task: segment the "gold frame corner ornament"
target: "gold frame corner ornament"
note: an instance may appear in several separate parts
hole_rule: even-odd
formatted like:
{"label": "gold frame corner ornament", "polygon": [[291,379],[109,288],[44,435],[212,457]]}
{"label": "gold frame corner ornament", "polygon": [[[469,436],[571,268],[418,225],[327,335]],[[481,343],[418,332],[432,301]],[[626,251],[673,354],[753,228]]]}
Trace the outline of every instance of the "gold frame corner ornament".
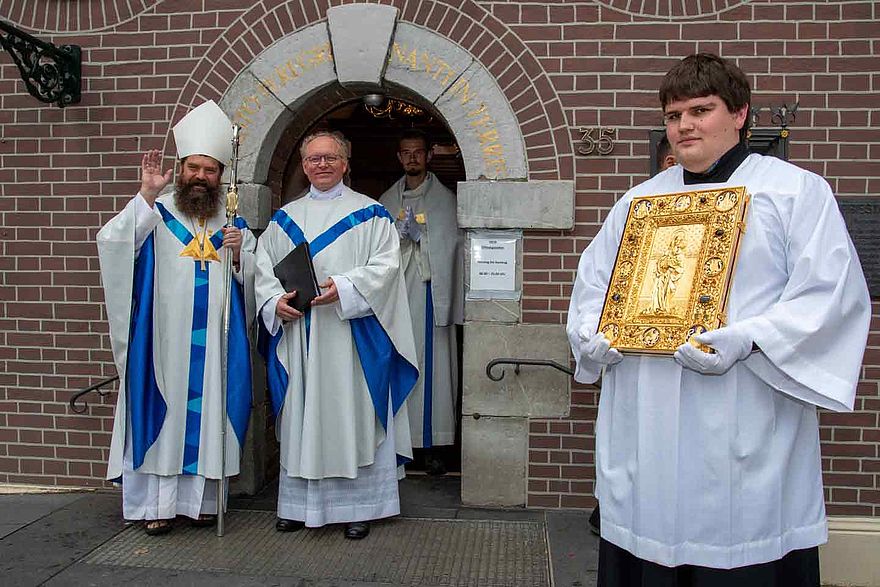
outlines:
{"label": "gold frame corner ornament", "polygon": [[694,335],[721,327],[726,323],[726,311],[732,277],[745,227],[745,221],[750,197],[744,186],[711,189],[650,196],[637,196],[632,200],[605,300],[598,329],[606,335],[613,347],[623,352],[670,354]]}

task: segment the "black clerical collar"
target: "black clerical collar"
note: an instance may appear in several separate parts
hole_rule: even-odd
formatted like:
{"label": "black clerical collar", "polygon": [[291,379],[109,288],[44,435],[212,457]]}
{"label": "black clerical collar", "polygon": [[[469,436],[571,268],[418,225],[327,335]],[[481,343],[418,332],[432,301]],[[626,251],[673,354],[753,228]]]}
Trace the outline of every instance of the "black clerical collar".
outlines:
{"label": "black clerical collar", "polygon": [[721,183],[726,182],[733,173],[748,156],[749,152],[745,144],[740,142],[733,147],[706,171],[702,173],[691,172],[684,168],[683,177],[685,185],[708,183]]}

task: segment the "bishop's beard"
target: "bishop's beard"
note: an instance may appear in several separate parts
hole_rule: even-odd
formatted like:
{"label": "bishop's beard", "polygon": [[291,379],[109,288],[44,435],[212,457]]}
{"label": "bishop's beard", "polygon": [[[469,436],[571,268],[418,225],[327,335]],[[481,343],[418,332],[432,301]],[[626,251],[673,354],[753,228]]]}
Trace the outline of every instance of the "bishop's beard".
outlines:
{"label": "bishop's beard", "polygon": [[[174,199],[176,206],[179,210],[196,218],[209,218],[214,216],[219,209],[220,201],[220,191],[219,186],[211,186],[206,182],[195,178],[185,183],[182,177],[178,175]],[[203,187],[205,190],[193,189],[198,186]]]}

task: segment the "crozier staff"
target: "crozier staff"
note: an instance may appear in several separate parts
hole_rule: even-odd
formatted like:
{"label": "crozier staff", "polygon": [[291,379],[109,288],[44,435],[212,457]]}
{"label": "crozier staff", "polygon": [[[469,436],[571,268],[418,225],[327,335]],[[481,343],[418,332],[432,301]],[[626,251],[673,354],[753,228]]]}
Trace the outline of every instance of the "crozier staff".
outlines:
{"label": "crozier staff", "polygon": [[[173,129],[181,168],[172,192],[163,193],[172,178],[172,170],[162,171],[162,155],[154,149],[143,156],[141,189],[125,208],[99,231],[97,241],[113,351],[121,382],[111,444],[108,479],[123,479],[123,516],[130,520],[144,520],[147,534],[162,534],[172,529],[171,520],[178,515],[190,517],[196,525],[213,525],[217,511],[217,484],[204,481],[221,478],[221,422],[226,422],[226,476],[236,476],[251,404],[251,374],[247,333],[248,315],[253,315],[252,297],[255,239],[241,218],[228,228],[220,180],[224,166],[232,158],[232,124],[219,107],[210,100],[191,111]],[[221,348],[224,283],[221,258],[231,254],[234,278],[228,289],[230,308],[228,339],[229,355],[226,416],[221,416]]]}

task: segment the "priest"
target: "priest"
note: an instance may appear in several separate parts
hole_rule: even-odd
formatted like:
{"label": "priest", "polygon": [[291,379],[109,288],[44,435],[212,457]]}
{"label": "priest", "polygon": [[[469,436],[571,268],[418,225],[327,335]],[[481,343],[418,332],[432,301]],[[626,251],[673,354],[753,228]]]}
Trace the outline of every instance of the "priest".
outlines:
{"label": "priest", "polygon": [[[172,530],[172,520],[179,515],[192,518],[194,525],[213,525],[217,512],[218,482],[221,475],[221,427],[226,426],[226,476],[237,475],[251,404],[251,373],[247,332],[248,315],[246,299],[252,299],[255,240],[242,219],[226,227],[225,194],[220,191],[221,176],[232,155],[232,123],[212,100],[190,111],[173,129],[180,169],[172,190],[164,192],[172,177],[172,169],[162,171],[162,155],[154,149],[143,156],[141,190],[98,232],[97,241],[113,353],[120,381],[107,476],[109,480],[122,480],[124,518],[144,521],[147,534],[162,534]],[[228,344],[227,413],[221,415],[222,319],[226,297],[231,305]],[[224,293],[223,257],[231,254],[234,268],[231,290]]]}
{"label": "priest", "polygon": [[[871,314],[870,300],[861,267],[828,183],[820,176],[773,157],[749,154],[746,144],[751,89],[743,72],[731,62],[705,52],[684,58],[666,74],[659,92],[668,137],[678,164],[633,188],[614,206],[600,231],[581,256],[570,305],[567,331],[576,361],[576,380],[587,383],[603,377],[596,430],[597,496],[602,506],[598,585],[688,585],[692,586],[765,585],[819,586],[818,546],[827,540],[817,410],[852,411]],[[726,326],[694,337],[713,353],[686,342],[671,357],[620,353],[597,328],[630,203],[635,197],[744,185],[752,198],[729,299]]]}
{"label": "priest", "polygon": [[[267,362],[269,388],[280,445],[280,469],[277,530],[286,532],[344,522],[344,536],[352,540],[367,537],[371,520],[399,514],[398,466],[412,456],[406,400],[419,374],[400,262],[398,237],[389,214],[379,203],[343,185],[350,155],[350,143],[338,132],[320,131],[305,138],[301,145],[302,167],[311,184],[308,194],[280,208],[261,237],[257,251],[256,301],[262,326],[261,350]],[[295,247],[307,245],[321,293],[304,306],[296,298],[308,292],[284,291],[274,269]]]}
{"label": "priest", "polygon": [[[395,224],[400,238],[401,264],[404,273],[419,363],[420,377],[408,403],[411,434],[414,448],[428,449],[454,444],[456,427],[456,406],[458,383],[456,324],[462,324],[463,285],[460,256],[460,232],[457,225],[455,195],[426,169],[431,157],[431,146],[426,134],[414,129],[401,134],[397,156],[405,174],[381,196],[380,201],[396,217]],[[428,474],[445,474],[445,462],[437,450],[425,450],[425,463]]]}

